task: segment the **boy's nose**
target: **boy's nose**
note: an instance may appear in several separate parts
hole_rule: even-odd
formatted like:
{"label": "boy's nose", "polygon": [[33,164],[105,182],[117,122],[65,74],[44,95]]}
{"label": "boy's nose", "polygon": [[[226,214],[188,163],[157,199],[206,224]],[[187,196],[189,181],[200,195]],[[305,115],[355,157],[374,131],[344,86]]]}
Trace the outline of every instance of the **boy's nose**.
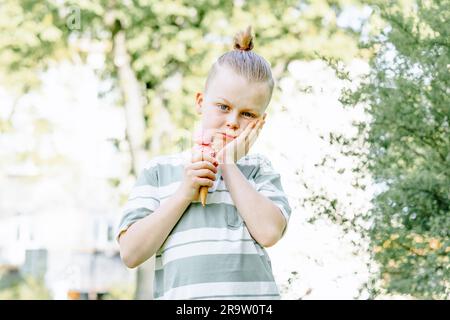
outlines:
{"label": "boy's nose", "polygon": [[238,121],[237,116],[233,114],[229,114],[227,118],[227,127],[231,129],[236,130],[239,128],[239,124]]}

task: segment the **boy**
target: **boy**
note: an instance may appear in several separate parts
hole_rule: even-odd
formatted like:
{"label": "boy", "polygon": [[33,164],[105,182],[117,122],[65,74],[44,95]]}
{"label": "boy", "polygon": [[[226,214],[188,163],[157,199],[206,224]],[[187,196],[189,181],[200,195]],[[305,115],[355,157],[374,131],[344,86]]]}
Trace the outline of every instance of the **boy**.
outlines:
{"label": "boy", "polygon": [[[265,112],[273,91],[273,81],[269,65],[264,59],[251,51],[253,45],[250,28],[235,37],[234,50],[226,53],[214,64],[206,82],[204,94],[196,93],[196,110],[201,116],[202,129],[222,138],[225,146],[213,157],[205,153],[189,151],[170,156],[162,156],[152,160],[141,173],[125,208],[118,235],[121,256],[125,264],[133,269],[156,253],[155,267],[154,298],[159,299],[280,299],[279,292],[273,277],[270,260],[264,248],[274,245],[284,234],[291,211],[287,198],[281,186],[280,175],[275,172],[266,158],[260,155],[245,155],[264,124]],[[201,186],[211,187],[205,208],[198,201]]]}

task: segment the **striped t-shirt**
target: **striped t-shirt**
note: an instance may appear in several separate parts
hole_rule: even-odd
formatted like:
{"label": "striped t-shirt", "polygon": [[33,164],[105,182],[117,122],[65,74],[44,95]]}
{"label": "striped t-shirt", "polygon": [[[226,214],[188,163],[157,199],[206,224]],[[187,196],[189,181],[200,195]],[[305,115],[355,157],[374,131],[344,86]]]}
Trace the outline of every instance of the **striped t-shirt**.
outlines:
{"label": "striped t-shirt", "polygon": [[[154,287],[154,299],[280,299],[279,291],[273,277],[270,259],[264,248],[252,238],[229,193],[219,170],[214,186],[209,189],[205,208],[197,200],[190,204],[161,247],[156,253]],[[184,167],[190,160],[191,153],[187,151],[173,155],[157,157],[149,162],[140,174],[132,190],[124,209],[117,235],[121,234],[133,223],[152,213],[177,190],[182,180]],[[237,162],[237,166],[250,183],[262,194],[273,201],[288,222],[291,209],[282,187],[279,174],[273,169],[269,160],[260,154],[245,156]]]}

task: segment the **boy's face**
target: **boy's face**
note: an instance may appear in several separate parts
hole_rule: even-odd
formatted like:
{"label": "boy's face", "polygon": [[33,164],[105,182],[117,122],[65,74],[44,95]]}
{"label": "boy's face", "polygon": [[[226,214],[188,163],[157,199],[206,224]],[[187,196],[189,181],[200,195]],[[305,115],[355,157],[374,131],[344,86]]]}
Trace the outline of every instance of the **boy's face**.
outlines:
{"label": "boy's face", "polygon": [[263,117],[270,98],[270,93],[268,83],[253,83],[249,82],[243,77],[226,67],[219,67],[219,70],[209,84],[206,94],[201,93],[197,93],[196,98],[196,108],[198,113],[201,114],[201,123],[202,129],[213,135],[218,135],[228,143],[238,136],[247,126],[252,121]]}

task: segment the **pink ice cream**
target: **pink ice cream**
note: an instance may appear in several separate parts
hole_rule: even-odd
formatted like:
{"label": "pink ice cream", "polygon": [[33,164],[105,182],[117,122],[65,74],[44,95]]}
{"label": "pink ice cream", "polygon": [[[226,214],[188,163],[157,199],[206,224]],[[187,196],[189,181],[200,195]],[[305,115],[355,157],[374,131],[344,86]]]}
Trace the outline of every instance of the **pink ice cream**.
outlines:
{"label": "pink ice cream", "polygon": [[204,153],[202,154],[207,154],[213,157],[215,157],[217,151],[213,149],[213,132],[210,130],[199,130],[194,133],[194,142],[193,151],[198,151]]}
{"label": "pink ice cream", "polygon": [[[202,152],[202,156],[206,154],[215,157],[216,151],[213,147],[213,132],[209,130],[199,130],[194,133],[194,141],[193,152]],[[206,199],[208,191],[208,187],[200,187],[200,199],[203,206],[206,204]]]}

